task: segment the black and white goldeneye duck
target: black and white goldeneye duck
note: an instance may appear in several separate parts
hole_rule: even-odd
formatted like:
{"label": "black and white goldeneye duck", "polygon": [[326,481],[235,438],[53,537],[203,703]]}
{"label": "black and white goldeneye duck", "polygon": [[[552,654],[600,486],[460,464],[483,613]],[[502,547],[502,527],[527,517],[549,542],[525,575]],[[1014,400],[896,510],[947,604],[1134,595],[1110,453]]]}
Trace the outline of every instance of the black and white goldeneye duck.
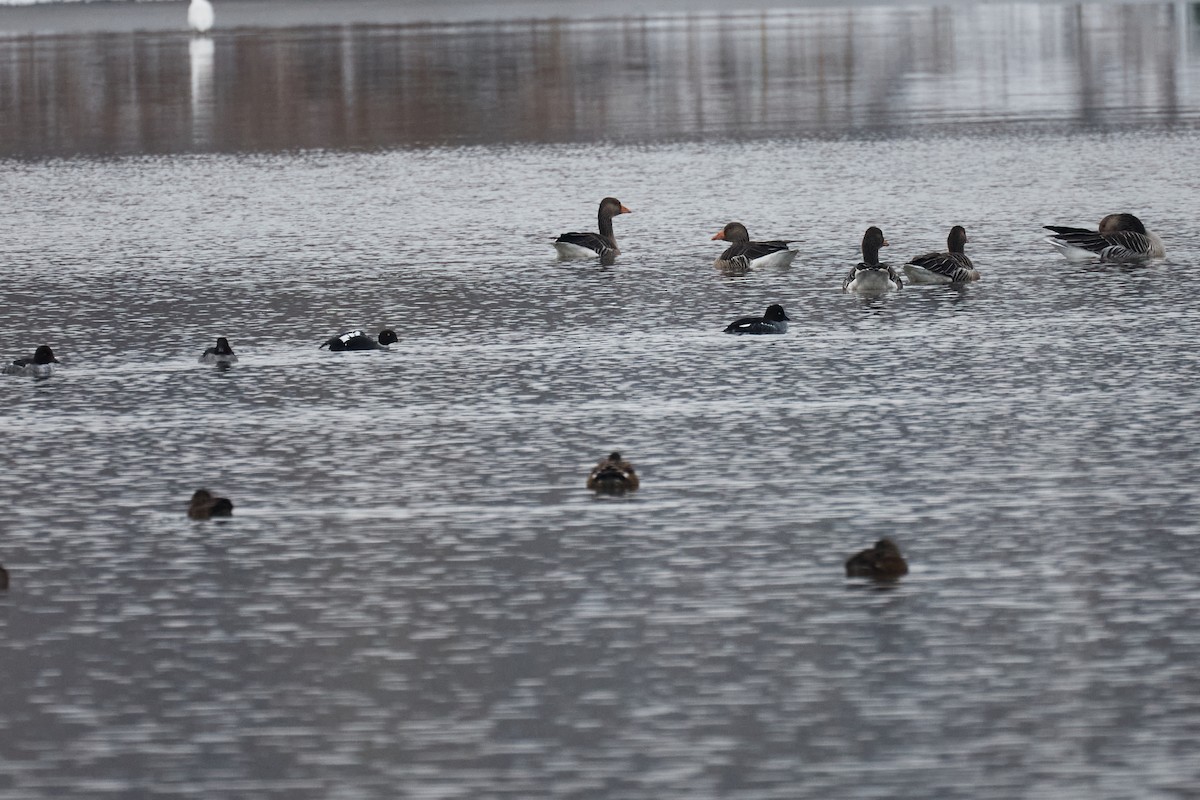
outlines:
{"label": "black and white goldeneye duck", "polygon": [[969,242],[965,229],[957,225],[950,230],[947,241],[947,252],[927,254],[913,258],[903,266],[904,273],[913,284],[956,284],[980,280],[980,275],[965,252],[965,243]]}
{"label": "black and white goldeneye duck", "polygon": [[586,484],[588,489],[607,494],[618,494],[638,489],[640,482],[633,466],[629,461],[623,459],[619,452],[613,452],[606,458],[597,463],[589,475]]}
{"label": "black and white goldeneye duck", "polygon": [[390,329],[382,329],[379,334],[377,340],[373,339],[362,330],[353,330],[330,339],[321,345],[319,349],[328,348],[332,352],[347,351],[376,350],[388,350],[387,345],[397,342],[398,338],[394,330]]}
{"label": "black and white goldeneye duck", "polygon": [[188,518],[200,520],[205,520],[215,517],[232,517],[233,504],[229,499],[215,496],[206,489],[199,489],[193,495],[188,508]]}
{"label": "black and white goldeneye duck", "polygon": [[231,348],[231,347],[226,337],[218,337],[215,347],[211,347],[206,349],[199,359],[200,363],[219,365],[229,365],[237,362],[238,358]]}
{"label": "black and white goldeneye duck", "polygon": [[620,252],[613,233],[612,217],[632,212],[614,197],[606,197],[600,203],[598,215],[599,233],[583,232],[570,232],[561,234],[553,243],[560,260],[591,258],[599,257],[603,263],[610,264]]}
{"label": "black and white goldeneye duck", "polygon": [[879,248],[889,246],[880,228],[872,226],[865,233],[861,246],[863,261],[854,266],[843,282],[843,291],[870,294],[878,294],[902,289],[903,282],[893,268],[884,263],[879,263]]}
{"label": "black and white goldeneye duck", "polygon": [[783,334],[787,332],[789,318],[780,304],[772,304],[766,310],[765,314],[760,317],[747,317],[741,318],[731,323],[724,329],[724,333],[739,334]]}
{"label": "black and white goldeneye duck", "polygon": [[1102,262],[1135,263],[1166,257],[1162,240],[1156,235],[1147,231],[1140,219],[1132,214],[1122,213],[1108,215],[1101,220],[1098,231],[1060,226],[1043,226],[1055,234],[1044,239],[1070,261],[1090,261],[1098,257]]}
{"label": "black and white goldeneye duck", "polygon": [[845,563],[846,576],[851,577],[866,577],[881,580],[893,580],[908,573],[908,566],[897,545],[887,537],[878,541],[873,548],[866,549],[849,558]]}
{"label": "black and white goldeneye duck", "polygon": [[712,237],[712,241],[726,241],[730,245],[713,264],[718,270],[743,272],[752,268],[779,267],[789,266],[798,253],[788,247],[791,240],[751,241],[747,228],[741,222],[729,222],[722,230]]}
{"label": "black and white goldeneye duck", "polygon": [[48,345],[40,345],[36,350],[33,355],[25,358],[19,358],[4,366],[1,371],[6,374],[30,377],[46,377],[52,374],[55,364],[60,364],[53,351]]}

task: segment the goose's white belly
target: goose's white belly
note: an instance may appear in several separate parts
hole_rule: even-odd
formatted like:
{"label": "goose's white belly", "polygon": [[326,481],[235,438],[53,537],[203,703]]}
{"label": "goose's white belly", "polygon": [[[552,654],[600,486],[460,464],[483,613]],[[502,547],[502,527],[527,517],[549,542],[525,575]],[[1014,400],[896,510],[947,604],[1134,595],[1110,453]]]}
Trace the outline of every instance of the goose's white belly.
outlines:
{"label": "goose's white belly", "polygon": [[560,259],[581,259],[596,258],[600,256],[595,250],[571,243],[567,242],[553,242],[554,246]]}

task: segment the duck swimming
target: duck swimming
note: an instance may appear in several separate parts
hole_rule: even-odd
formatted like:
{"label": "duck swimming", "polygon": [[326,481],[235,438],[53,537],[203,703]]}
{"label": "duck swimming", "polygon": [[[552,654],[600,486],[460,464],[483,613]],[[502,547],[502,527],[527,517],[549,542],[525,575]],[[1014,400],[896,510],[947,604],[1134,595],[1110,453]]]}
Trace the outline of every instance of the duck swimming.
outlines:
{"label": "duck swimming", "polygon": [[712,240],[729,242],[729,246],[713,264],[717,269],[726,272],[744,272],[752,268],[769,267],[785,267],[790,265],[797,255],[797,251],[789,249],[790,240],[751,241],[747,228],[741,222],[730,222],[724,226],[723,230],[713,236]]}
{"label": "duck swimming", "polygon": [[47,345],[40,345],[36,350],[33,355],[26,358],[19,358],[6,365],[0,371],[4,374],[32,377],[46,377],[52,374],[54,365],[60,363],[54,354],[53,350]]}
{"label": "duck swimming", "polygon": [[968,240],[965,228],[957,225],[950,230],[947,240],[947,252],[927,254],[913,258],[903,266],[904,273],[913,284],[956,284],[979,280],[980,274],[966,255],[964,246]]}
{"label": "duck swimming", "polygon": [[908,566],[897,545],[890,539],[882,538],[871,548],[861,551],[846,561],[845,568],[847,577],[867,577],[879,580],[893,580],[908,573]]}
{"label": "duck swimming", "polygon": [[188,508],[188,517],[197,520],[205,520],[215,517],[232,517],[233,504],[229,499],[215,496],[205,489],[199,489],[193,495]]}
{"label": "duck swimming", "polygon": [[1060,226],[1042,226],[1055,234],[1044,239],[1070,261],[1088,261],[1098,258],[1103,262],[1128,263],[1140,263],[1152,259],[1165,257],[1165,251],[1161,238],[1147,230],[1141,220],[1131,213],[1108,214],[1101,220],[1098,231]]}
{"label": "duck swimming", "polygon": [[614,197],[605,197],[600,204],[598,214],[599,233],[583,232],[570,232],[561,234],[553,243],[560,260],[591,258],[600,257],[602,263],[611,264],[620,251],[617,245],[612,224],[613,216],[632,212]]}
{"label": "duck swimming", "polygon": [[887,263],[880,263],[878,256],[880,248],[889,246],[880,228],[872,226],[865,232],[861,246],[863,261],[853,267],[843,283],[843,291],[870,294],[879,294],[901,289],[904,285],[897,273]]}
{"label": "duck swimming", "polygon": [[747,317],[741,318],[731,323],[724,329],[724,333],[739,334],[783,334],[787,332],[789,318],[780,304],[773,304],[767,308],[763,317]]}
{"label": "duck swimming", "polygon": [[229,365],[237,362],[238,358],[231,348],[228,341],[225,337],[219,337],[216,341],[215,347],[211,347],[206,349],[199,359],[200,363],[219,365]]}
{"label": "duck swimming", "polygon": [[320,345],[319,349],[328,348],[331,352],[373,350],[388,350],[387,345],[397,342],[398,338],[395,331],[391,329],[382,329],[377,338],[373,339],[362,330],[353,330],[330,339]]}
{"label": "duck swimming", "polygon": [[620,452],[613,452],[606,458],[597,463],[589,475],[586,484],[588,489],[607,494],[618,494],[638,489],[640,482],[632,464],[622,458]]}

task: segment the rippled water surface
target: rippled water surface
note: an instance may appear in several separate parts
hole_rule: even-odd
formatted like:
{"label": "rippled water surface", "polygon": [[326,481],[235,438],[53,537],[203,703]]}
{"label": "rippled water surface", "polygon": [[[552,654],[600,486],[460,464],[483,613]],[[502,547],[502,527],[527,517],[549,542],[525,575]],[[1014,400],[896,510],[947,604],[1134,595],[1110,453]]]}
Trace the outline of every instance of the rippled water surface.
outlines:
{"label": "rippled water surface", "polygon": [[[113,158],[133,141],[94,129],[96,146],[1,162],[5,226],[0,227],[0,339],[9,358],[49,342],[65,364],[48,380],[0,376],[4,430],[0,559],[12,575],[0,609],[0,798],[188,797],[379,798],[1184,798],[1200,784],[1200,597],[1198,321],[1195,153],[1199,152],[1188,8],[1155,5],[1181,113],[1139,112],[1118,95],[1110,121],[1034,113],[981,125],[967,105],[950,103],[951,123],[859,124],[763,138],[732,112],[718,115],[720,136],[660,120],[632,141],[572,134],[360,150],[338,139],[322,150],[175,141]],[[892,263],[941,247],[954,223],[965,225],[982,281],[963,288],[913,287],[879,300],[839,291],[866,225],[882,226]],[[1092,225],[1111,210],[1133,210],[1164,238],[1169,258],[1145,267],[1069,265],[1040,240],[1041,224]],[[713,234],[734,218],[763,238],[796,238],[793,266],[732,277],[715,271]],[[556,261],[548,242],[562,230],[591,228],[598,199],[611,193],[634,211],[614,222],[623,252],[614,267]],[[912,572],[890,588],[845,579],[842,560],[886,534],[901,544]],[[582,486],[591,464],[615,448],[640,467],[642,490],[623,498],[595,498]],[[784,337],[727,337],[723,325],[779,301],[794,320]],[[399,330],[390,352],[332,354],[316,346],[343,329]],[[201,485],[233,498],[236,516],[220,523],[187,520],[186,499]],[[228,336],[241,361],[225,371],[195,361],[217,336]],[[174,100],[140,95],[137,119],[151,120]],[[43,47],[74,46],[78,37],[30,38]]]}

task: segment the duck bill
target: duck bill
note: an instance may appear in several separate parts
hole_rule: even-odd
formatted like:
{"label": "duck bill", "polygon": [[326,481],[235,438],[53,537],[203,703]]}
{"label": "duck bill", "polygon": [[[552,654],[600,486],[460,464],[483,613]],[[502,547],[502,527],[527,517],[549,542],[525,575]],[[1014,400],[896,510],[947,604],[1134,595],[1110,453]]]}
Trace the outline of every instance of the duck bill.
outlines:
{"label": "duck bill", "polygon": [[619,213],[621,214],[632,213],[630,209],[623,205],[622,206],[621,204]]}
{"label": "duck bill", "polygon": [[725,241],[725,235],[724,231],[720,231],[710,239],[716,241]]}

